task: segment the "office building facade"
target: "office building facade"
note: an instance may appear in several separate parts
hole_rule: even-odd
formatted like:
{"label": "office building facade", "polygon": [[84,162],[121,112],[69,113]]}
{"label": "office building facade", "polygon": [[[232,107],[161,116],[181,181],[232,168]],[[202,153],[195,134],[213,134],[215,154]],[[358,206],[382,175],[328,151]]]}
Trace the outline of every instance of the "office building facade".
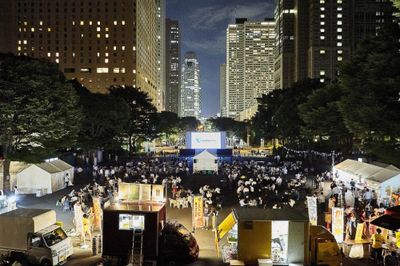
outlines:
{"label": "office building facade", "polygon": [[109,86],[116,85],[127,85],[137,87],[148,94],[158,108],[162,110],[162,102],[160,90],[163,90],[160,71],[163,58],[160,44],[162,36],[161,32],[164,0],[121,0],[117,1],[99,0],[80,1],[76,0],[2,0],[0,4],[0,37],[0,51],[38,58],[44,58],[57,63],[68,79],[76,79],[93,92],[106,93]]}
{"label": "office building facade", "polygon": [[181,48],[180,33],[179,22],[175,20],[167,19],[166,22],[166,87],[166,110],[177,114],[179,113],[180,91],[181,67],[180,46]]}
{"label": "office building facade", "polygon": [[277,48],[275,52],[275,88],[284,88],[289,87],[294,83],[308,78],[319,79],[323,83],[333,81],[337,78],[340,64],[344,61],[349,59],[359,43],[370,36],[375,36],[384,23],[393,21],[394,8],[391,2],[386,0],[276,0],[275,18],[276,24],[276,40]]}
{"label": "office building facade", "polygon": [[225,117],[227,116],[226,107],[226,87],[227,89],[226,82],[226,64],[222,64],[220,67],[220,115],[221,117]]}
{"label": "office building facade", "polygon": [[271,19],[259,22],[250,22],[245,19],[237,19],[235,24],[228,25],[226,43],[227,48],[226,53],[226,113],[228,117],[235,118],[243,111],[257,104],[257,98],[264,94],[271,92],[274,88],[274,60],[275,38],[275,22]]}
{"label": "office building facade", "polygon": [[179,113],[180,117],[193,117],[200,118],[201,114],[201,98],[200,75],[200,67],[197,58],[196,54],[193,52],[187,52],[184,57],[184,60],[182,64],[181,84],[180,97],[180,106]]}

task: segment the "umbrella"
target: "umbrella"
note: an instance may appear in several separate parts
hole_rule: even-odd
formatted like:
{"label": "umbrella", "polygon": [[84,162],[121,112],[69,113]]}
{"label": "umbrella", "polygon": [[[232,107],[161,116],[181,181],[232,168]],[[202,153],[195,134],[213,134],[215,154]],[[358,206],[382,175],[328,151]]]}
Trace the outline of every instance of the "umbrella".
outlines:
{"label": "umbrella", "polygon": [[385,214],[371,221],[371,224],[394,231],[395,231],[400,228],[400,206],[396,206],[394,207],[388,208],[385,213]]}

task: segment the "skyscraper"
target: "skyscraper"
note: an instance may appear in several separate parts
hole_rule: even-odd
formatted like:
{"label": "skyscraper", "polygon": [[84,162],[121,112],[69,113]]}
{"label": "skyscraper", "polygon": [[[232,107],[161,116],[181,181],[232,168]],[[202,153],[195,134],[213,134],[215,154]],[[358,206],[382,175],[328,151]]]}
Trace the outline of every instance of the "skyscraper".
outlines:
{"label": "skyscraper", "polygon": [[245,19],[237,19],[235,24],[228,25],[227,31],[226,78],[226,112],[228,117],[236,118],[242,111],[257,105],[257,98],[263,94],[268,93],[274,89],[274,60],[275,38],[275,23],[271,18],[261,22],[250,22]]}
{"label": "skyscraper", "polygon": [[276,24],[276,39],[277,47],[275,55],[275,88],[282,88],[289,87],[295,82],[308,78],[316,78],[323,82],[333,81],[337,78],[339,66],[342,61],[349,59],[359,43],[364,39],[375,35],[384,23],[389,23],[393,21],[394,8],[390,1],[382,0],[294,0],[276,0],[275,18]]}
{"label": "skyscraper", "polygon": [[190,116],[193,117],[200,118],[201,114],[201,98],[200,75],[200,70],[199,63],[196,56],[195,52],[187,52],[185,55],[182,67],[181,89],[180,94],[180,106],[179,115],[182,117],[186,117]]}
{"label": "skyscraper", "polygon": [[226,82],[226,64],[222,64],[220,67],[220,114],[222,117],[226,117],[227,116],[226,111],[226,87],[227,89]]}
{"label": "skyscraper", "polygon": [[149,94],[154,103],[158,108],[162,108],[162,84],[160,71],[163,59],[161,45],[162,18],[164,11],[164,0],[121,0],[117,1],[97,0],[87,0],[83,1],[73,0],[2,0],[0,4],[0,51],[40,58],[46,58],[59,64],[60,70],[64,72],[67,78],[77,80],[94,92],[107,92],[107,87],[114,85],[130,85],[136,87]]}
{"label": "skyscraper", "polygon": [[169,19],[167,19],[166,22],[166,87],[166,110],[178,114],[179,110],[179,99],[181,71],[180,54],[180,30],[178,21]]}

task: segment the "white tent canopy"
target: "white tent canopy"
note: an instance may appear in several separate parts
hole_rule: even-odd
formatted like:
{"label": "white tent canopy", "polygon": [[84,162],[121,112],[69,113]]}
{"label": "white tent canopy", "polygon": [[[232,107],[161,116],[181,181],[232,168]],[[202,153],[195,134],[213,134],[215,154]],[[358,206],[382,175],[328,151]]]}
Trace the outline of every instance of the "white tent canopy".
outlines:
{"label": "white tent canopy", "polygon": [[378,195],[382,198],[388,198],[392,192],[397,191],[400,187],[400,170],[396,167],[392,165],[382,166],[375,165],[357,161],[348,159],[334,166],[334,172],[337,172],[339,179],[348,184],[352,179],[356,182],[364,183],[369,187],[377,190]]}
{"label": "white tent canopy", "polygon": [[70,165],[63,161],[58,159],[51,161],[45,162],[38,164],[31,164],[18,173],[16,175],[16,184],[20,193],[23,194],[30,194],[35,193],[39,190],[44,194],[49,194],[65,188],[65,182],[64,178],[68,173],[69,180],[73,183],[74,173],[74,168]]}
{"label": "white tent canopy", "polygon": [[194,159],[193,163],[193,171],[194,173],[204,171],[211,171],[218,172],[218,160],[217,156],[213,155],[213,154],[206,150],[203,151],[192,158]]}

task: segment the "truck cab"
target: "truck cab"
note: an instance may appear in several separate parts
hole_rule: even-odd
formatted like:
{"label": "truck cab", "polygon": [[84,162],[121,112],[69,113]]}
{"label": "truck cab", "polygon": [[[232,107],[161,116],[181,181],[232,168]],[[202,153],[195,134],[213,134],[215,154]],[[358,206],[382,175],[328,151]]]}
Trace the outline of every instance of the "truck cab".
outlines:
{"label": "truck cab", "polygon": [[28,244],[29,248],[26,255],[29,262],[33,264],[48,265],[56,265],[64,263],[73,253],[73,249],[71,240],[60,226],[53,225],[35,233],[28,233]]}

